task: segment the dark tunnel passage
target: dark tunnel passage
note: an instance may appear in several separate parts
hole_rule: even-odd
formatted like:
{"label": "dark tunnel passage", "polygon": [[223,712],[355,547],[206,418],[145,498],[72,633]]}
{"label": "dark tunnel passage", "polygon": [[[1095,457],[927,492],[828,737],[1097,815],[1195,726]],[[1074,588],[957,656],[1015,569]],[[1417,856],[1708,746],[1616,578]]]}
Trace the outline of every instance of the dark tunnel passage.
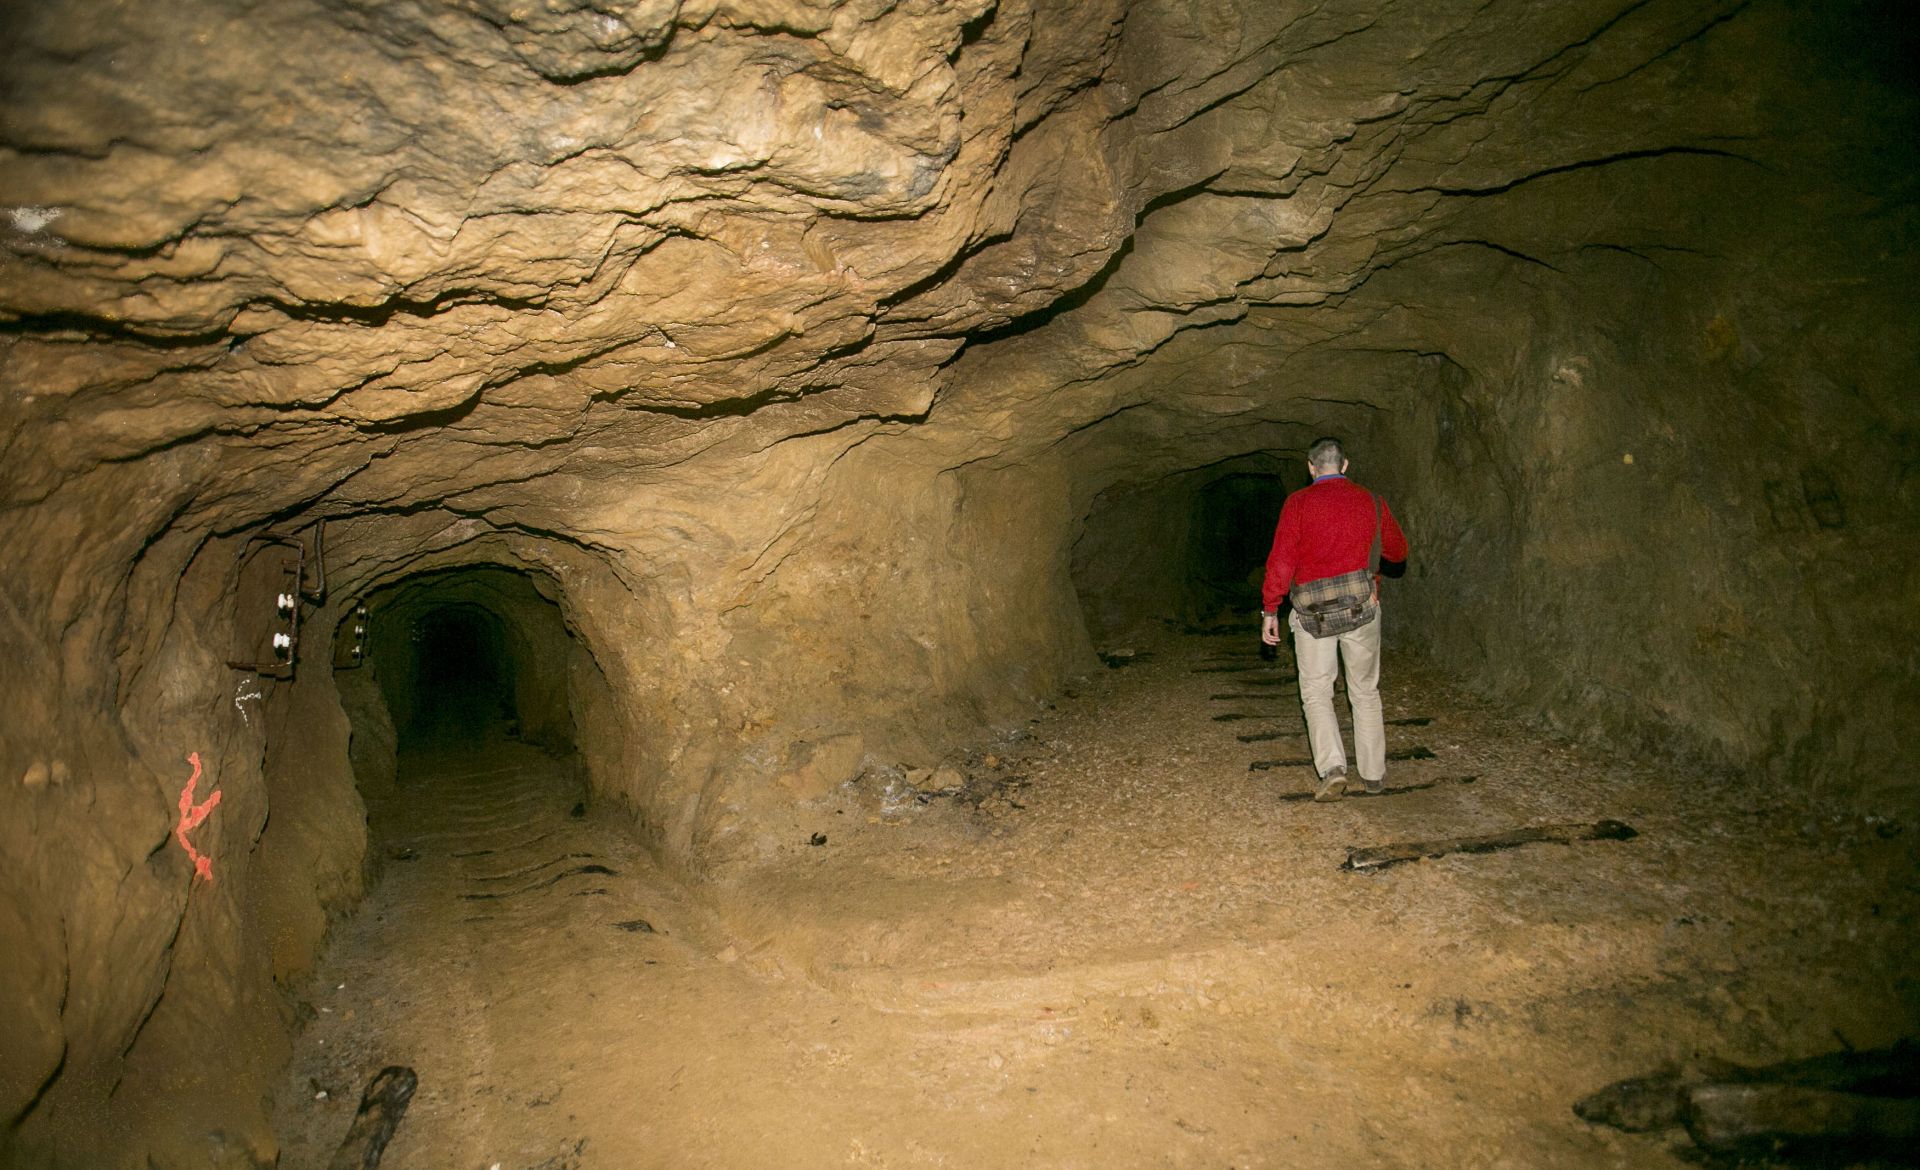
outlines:
{"label": "dark tunnel passage", "polygon": [[336,669],[335,681],[351,727],[349,758],[381,862],[408,862],[404,870],[384,869],[382,893],[393,920],[426,930],[431,922],[459,931],[444,919],[458,906],[457,923],[550,896],[568,898],[614,872],[584,834],[591,766],[613,748],[607,736],[584,733],[607,702],[605,679],[586,641],[567,622],[560,583],[548,575],[499,564],[475,564],[417,573],[368,592],[354,618],[367,629],[363,669]]}
{"label": "dark tunnel passage", "polygon": [[418,689],[412,730],[415,735],[429,737],[459,730],[478,731],[492,723],[511,733],[517,729],[514,689],[515,664],[501,617],[481,605],[460,603],[429,611],[416,620],[409,637],[414,658],[412,676]]}
{"label": "dark tunnel passage", "polygon": [[557,586],[546,578],[503,566],[483,565],[421,573],[375,591],[367,597],[369,637],[365,670],[343,672],[341,690],[358,738],[390,738],[403,774],[409,757],[475,750],[506,741],[521,741],[554,756],[570,755],[578,743],[568,681],[574,659],[585,655],[557,606]]}
{"label": "dark tunnel passage", "polygon": [[1073,577],[1090,634],[1097,643],[1129,637],[1157,624],[1192,626],[1250,618],[1259,605],[1264,562],[1281,505],[1289,492],[1306,484],[1304,469],[1277,452],[1259,452],[1172,474],[1152,482],[1120,484],[1095,497],[1073,551]]}
{"label": "dark tunnel passage", "polygon": [[1291,485],[1281,474],[1262,472],[1234,472],[1206,483],[1195,493],[1191,514],[1186,589],[1188,611],[1199,617],[1224,611],[1241,615],[1259,607],[1262,569],[1272,536],[1274,523]]}

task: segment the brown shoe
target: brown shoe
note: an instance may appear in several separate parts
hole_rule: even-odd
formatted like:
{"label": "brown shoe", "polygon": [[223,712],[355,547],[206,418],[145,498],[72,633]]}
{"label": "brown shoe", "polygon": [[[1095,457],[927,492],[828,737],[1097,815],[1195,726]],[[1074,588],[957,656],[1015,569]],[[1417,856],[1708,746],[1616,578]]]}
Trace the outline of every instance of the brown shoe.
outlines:
{"label": "brown shoe", "polygon": [[1384,778],[1370,779],[1362,777],[1360,782],[1366,794],[1371,795],[1379,795],[1384,793],[1385,789]]}
{"label": "brown shoe", "polygon": [[1330,802],[1340,799],[1346,787],[1346,769],[1337,767],[1324,777],[1320,778],[1313,797],[1316,802]]}

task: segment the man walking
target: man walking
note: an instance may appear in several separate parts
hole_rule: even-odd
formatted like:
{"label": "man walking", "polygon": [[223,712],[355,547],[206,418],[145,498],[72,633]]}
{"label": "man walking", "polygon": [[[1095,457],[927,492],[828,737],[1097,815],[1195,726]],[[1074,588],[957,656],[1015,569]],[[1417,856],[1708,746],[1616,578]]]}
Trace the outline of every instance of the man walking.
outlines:
{"label": "man walking", "polygon": [[1315,800],[1337,800],[1347,786],[1347,761],[1332,696],[1343,659],[1360,781],[1370,794],[1383,789],[1386,759],[1384,723],[1378,687],[1381,632],[1377,578],[1385,562],[1389,576],[1400,576],[1409,552],[1406,538],[1384,501],[1346,478],[1348,463],[1340,440],[1328,437],[1314,441],[1307,454],[1313,484],[1291,494],[1284,503],[1267,563],[1263,589],[1263,641],[1270,646],[1280,643],[1279,606],[1289,596],[1295,605],[1291,620],[1301,696],[1316,775]]}

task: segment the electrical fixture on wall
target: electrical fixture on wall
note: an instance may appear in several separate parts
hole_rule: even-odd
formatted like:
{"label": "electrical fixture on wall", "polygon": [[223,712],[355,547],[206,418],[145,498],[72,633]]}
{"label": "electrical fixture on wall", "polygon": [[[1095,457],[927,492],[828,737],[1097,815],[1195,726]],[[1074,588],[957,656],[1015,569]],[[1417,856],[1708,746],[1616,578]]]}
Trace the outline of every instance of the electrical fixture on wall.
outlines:
{"label": "electrical fixture on wall", "polygon": [[335,670],[355,668],[365,664],[370,630],[370,616],[368,606],[363,602],[354,605],[348,615],[341,621],[336,629],[332,660]]}
{"label": "electrical fixture on wall", "polygon": [[242,564],[236,589],[234,636],[227,661],[230,666],[275,678],[293,678],[297,654],[302,604],[324,601],[324,520],[313,527],[311,550],[304,534],[267,530],[250,537],[240,552]]}

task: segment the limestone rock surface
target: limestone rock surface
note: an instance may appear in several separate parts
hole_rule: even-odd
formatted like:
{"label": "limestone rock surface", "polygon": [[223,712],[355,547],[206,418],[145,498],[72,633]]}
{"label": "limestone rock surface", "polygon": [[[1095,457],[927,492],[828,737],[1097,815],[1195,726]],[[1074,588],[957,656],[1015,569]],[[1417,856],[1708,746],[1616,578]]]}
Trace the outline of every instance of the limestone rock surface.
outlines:
{"label": "limestone rock surface", "polygon": [[[0,10],[0,673],[17,707],[0,742],[0,946],[0,1120],[24,1155],[103,1165],[245,1165],[273,1154],[257,1105],[299,972],[365,873],[361,791],[391,780],[392,713],[367,677],[327,669],[335,626],[369,596],[403,605],[430,575],[517,574],[531,653],[563,686],[589,783],[673,863],[708,874],[754,859],[783,812],[870,767],[926,767],[982,728],[1016,723],[1092,658],[1089,634],[1123,630],[1185,587],[1169,542],[1214,474],[1284,463],[1321,432],[1349,436],[1359,478],[1389,495],[1415,542],[1415,567],[1394,598],[1392,634],[1553,724],[1901,814],[1917,808],[1912,744],[1920,461],[1913,382],[1916,105],[1896,16],[1869,2],[1384,0],[394,0],[187,0],[165,5],[60,0]],[[313,543],[327,530],[295,677],[269,680],[228,665],[242,567],[267,531]],[[198,834],[217,878],[199,882],[171,837],[188,752],[199,752],[224,801]]]}

